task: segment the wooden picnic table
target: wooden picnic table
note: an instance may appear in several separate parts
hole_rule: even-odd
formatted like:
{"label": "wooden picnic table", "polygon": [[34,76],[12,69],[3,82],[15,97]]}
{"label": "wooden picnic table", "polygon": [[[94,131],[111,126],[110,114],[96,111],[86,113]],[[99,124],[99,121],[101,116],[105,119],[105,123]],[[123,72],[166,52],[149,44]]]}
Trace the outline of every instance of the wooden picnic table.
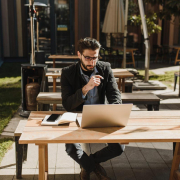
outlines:
{"label": "wooden picnic table", "polygon": [[[126,64],[133,64],[134,69],[135,68],[135,64],[134,51],[139,50],[136,48],[126,48],[126,52],[130,52],[132,57],[132,62],[126,62]],[[112,48],[113,50],[117,50],[124,51],[124,48],[123,47],[113,46]]]}
{"label": "wooden picnic table", "polygon": [[[120,91],[122,86],[122,92],[125,92],[125,78],[130,77],[134,77],[134,74],[130,73],[129,71],[125,69],[120,69],[120,68],[118,69],[112,69],[113,73],[115,78],[119,78],[119,82],[118,87]],[[56,92],[56,79],[61,76],[61,72],[62,68],[48,68],[48,72],[47,70],[46,76],[49,76],[53,78],[53,92]]]}
{"label": "wooden picnic table", "polygon": [[134,77],[134,74],[133,74],[127,70],[125,69],[112,69],[113,73],[115,78],[119,78],[119,80],[118,87],[120,91],[122,87],[122,91],[124,94],[125,90],[125,78],[132,77]]}
{"label": "wooden picnic table", "polygon": [[[53,79],[53,92],[56,92],[56,79],[60,77],[61,77],[61,69],[63,68],[48,68],[48,70],[46,74],[47,77],[52,77]],[[53,104],[53,109],[55,112],[56,108],[56,104]]]}
{"label": "wooden picnic table", "polygon": [[[143,143],[150,142],[176,142],[176,146],[175,150],[171,169],[170,180],[174,180],[174,175],[175,171],[179,169],[180,157],[180,112],[176,111],[132,111],[127,125],[126,127],[121,127],[91,128],[83,129],[77,126],[76,122],[72,123],[58,126],[41,126],[41,122],[45,116],[54,113],[58,114],[62,114],[64,112],[56,111],[32,111],[29,117],[26,125],[23,131],[19,141],[20,144],[28,144],[33,143],[38,145],[39,151],[39,180],[47,179],[48,171],[48,144],[51,143],[121,143],[123,144],[139,142]],[[79,119],[83,114],[78,114]],[[177,173],[178,180],[180,177]]]}
{"label": "wooden picnic table", "polygon": [[52,59],[53,59],[53,68],[55,68],[55,63],[56,59],[61,59],[62,60],[67,59],[65,60],[69,59],[74,60],[79,59],[77,55],[51,55],[47,58]]}

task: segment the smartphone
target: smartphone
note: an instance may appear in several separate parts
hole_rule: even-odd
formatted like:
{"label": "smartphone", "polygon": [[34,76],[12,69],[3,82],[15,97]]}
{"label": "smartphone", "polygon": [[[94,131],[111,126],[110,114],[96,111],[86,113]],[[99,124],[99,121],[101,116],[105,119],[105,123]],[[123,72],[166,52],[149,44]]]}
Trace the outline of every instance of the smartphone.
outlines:
{"label": "smartphone", "polygon": [[51,114],[47,120],[49,122],[53,122],[57,120],[57,118],[61,115],[57,114]]}

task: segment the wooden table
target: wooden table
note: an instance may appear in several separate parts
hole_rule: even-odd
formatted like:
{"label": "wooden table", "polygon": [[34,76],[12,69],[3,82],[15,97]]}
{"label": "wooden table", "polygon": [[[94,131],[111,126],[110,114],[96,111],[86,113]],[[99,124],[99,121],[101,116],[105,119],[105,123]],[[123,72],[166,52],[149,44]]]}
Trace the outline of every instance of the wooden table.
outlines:
{"label": "wooden table", "polygon": [[77,55],[51,55],[47,58],[52,59],[53,59],[53,68],[55,68],[55,63],[56,59],[62,59],[60,60],[65,59],[67,59],[65,60],[70,59],[72,60],[79,59]]}
{"label": "wooden table", "polygon": [[[114,76],[114,77],[119,78],[119,82],[118,87],[120,91],[122,87],[122,92],[125,92],[125,78],[129,77],[133,77],[134,75],[127,70],[125,69],[112,69]],[[60,77],[61,77],[61,72],[62,68],[48,68],[46,75],[47,77],[49,76],[53,78],[53,92],[56,92],[56,79]],[[56,104],[53,104],[53,109],[55,112],[56,108]]]}
{"label": "wooden table", "polygon": [[180,46],[170,46],[178,51],[176,53],[175,63],[173,64],[177,65],[175,64],[180,61],[180,59],[178,59],[180,48]]}
{"label": "wooden table", "polygon": [[125,92],[125,78],[130,77],[134,77],[134,74],[130,73],[128,70],[124,69],[112,69],[113,73],[115,78],[119,78],[119,82],[118,87],[120,91],[122,86],[122,92]]}
{"label": "wooden table", "polygon": [[[56,92],[56,79],[59,77],[61,77],[61,69],[63,68],[48,68],[48,70],[46,74],[47,78],[49,76],[53,78],[53,92]],[[53,109],[55,112],[56,108],[56,104],[53,104]]]}
{"label": "wooden table", "polygon": [[[126,64],[133,64],[134,69],[135,68],[135,64],[134,51],[139,50],[136,48],[126,48],[126,52],[130,52],[132,57],[132,62],[126,62]],[[112,48],[113,50],[117,50],[124,51],[124,48],[123,47],[113,46]]]}
{"label": "wooden table", "polygon": [[[125,69],[120,69],[120,68],[118,69],[112,69],[113,73],[115,78],[119,78],[119,82],[118,87],[120,91],[122,86],[122,92],[125,92],[125,78],[130,77],[134,77],[134,74],[130,73],[129,71]],[[61,76],[61,72],[62,68],[48,68],[48,72],[47,70],[46,76],[49,76],[53,78],[53,92],[56,92],[56,79]]]}
{"label": "wooden table", "polygon": [[[43,118],[47,115],[53,113],[61,114],[64,112],[44,111],[34,112],[32,111],[29,117],[26,125],[23,131],[19,141],[20,144],[24,144],[35,143],[39,148],[39,180],[47,179],[48,169],[48,143],[119,143],[142,142],[177,142],[175,150],[171,169],[170,180],[174,179],[173,177],[176,170],[178,170],[180,161],[180,112],[176,111],[132,111],[127,125],[126,127],[95,128],[83,129],[79,128],[76,123],[72,123],[68,125],[54,126],[41,126],[40,124]],[[78,114],[78,117],[81,117],[81,114]]]}

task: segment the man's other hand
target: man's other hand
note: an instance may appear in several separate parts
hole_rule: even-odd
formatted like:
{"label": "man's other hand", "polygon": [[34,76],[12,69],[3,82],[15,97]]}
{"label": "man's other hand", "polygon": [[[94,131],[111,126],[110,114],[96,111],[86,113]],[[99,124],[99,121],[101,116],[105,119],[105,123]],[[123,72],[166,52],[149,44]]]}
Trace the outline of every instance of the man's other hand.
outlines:
{"label": "man's other hand", "polygon": [[88,91],[92,89],[96,86],[99,86],[101,82],[100,78],[101,79],[105,79],[101,76],[99,75],[95,75],[93,76],[92,76],[88,83],[82,88],[82,92],[84,96],[86,95]]}

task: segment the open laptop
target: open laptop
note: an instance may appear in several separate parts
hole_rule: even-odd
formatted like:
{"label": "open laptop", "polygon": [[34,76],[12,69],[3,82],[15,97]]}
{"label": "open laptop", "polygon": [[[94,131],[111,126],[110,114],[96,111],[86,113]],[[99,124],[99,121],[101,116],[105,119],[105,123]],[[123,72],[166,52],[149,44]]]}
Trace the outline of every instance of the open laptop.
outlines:
{"label": "open laptop", "polygon": [[84,105],[83,108],[82,114],[82,118],[77,118],[78,124],[79,122],[80,127],[84,128],[103,127],[123,126],[126,126],[128,121],[133,104],[111,104],[101,105],[97,104],[99,105]]}

